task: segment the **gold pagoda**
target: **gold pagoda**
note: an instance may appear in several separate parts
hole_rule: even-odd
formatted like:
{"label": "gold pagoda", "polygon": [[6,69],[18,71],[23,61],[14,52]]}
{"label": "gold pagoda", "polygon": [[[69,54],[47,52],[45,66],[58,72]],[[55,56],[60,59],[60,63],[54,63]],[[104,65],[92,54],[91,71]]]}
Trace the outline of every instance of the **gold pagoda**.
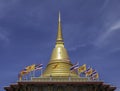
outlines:
{"label": "gold pagoda", "polygon": [[60,13],[59,11],[58,26],[58,31],[57,35],[55,48],[54,48],[51,56],[50,61],[47,66],[43,74],[44,77],[48,76],[46,77],[53,76],[53,77],[56,76],[54,77],[61,76],[65,77],[72,76],[76,76],[78,75],[74,72],[71,73],[70,70],[70,68],[72,65],[67,52],[66,48],[64,47],[64,43],[62,34],[62,30],[61,21]]}
{"label": "gold pagoda", "polygon": [[62,30],[61,21],[60,13],[59,11],[58,25],[58,29],[56,41],[55,48],[54,48],[49,62],[46,67],[41,76],[37,77],[31,77],[31,79],[25,80],[24,79],[22,80],[17,81],[17,83],[13,84],[13,83],[9,86],[4,87],[5,90],[8,91],[113,91],[117,88],[115,87],[110,85],[103,82],[104,81],[98,80],[91,80],[87,77],[80,77],[77,73],[73,71],[71,73],[70,68],[74,65],[71,62],[66,49],[64,46],[64,43],[62,34]]}

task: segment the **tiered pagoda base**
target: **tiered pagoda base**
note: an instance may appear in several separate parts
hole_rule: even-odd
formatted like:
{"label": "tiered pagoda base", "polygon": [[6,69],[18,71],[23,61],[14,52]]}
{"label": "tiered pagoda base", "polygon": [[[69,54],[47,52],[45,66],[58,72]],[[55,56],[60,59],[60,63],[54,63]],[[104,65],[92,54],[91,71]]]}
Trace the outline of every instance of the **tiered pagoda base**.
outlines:
{"label": "tiered pagoda base", "polygon": [[83,78],[77,77],[79,78],[67,77],[36,77],[34,79],[34,77],[30,79],[32,80],[26,80],[18,81],[18,83],[14,84],[12,84],[8,87],[3,88],[7,91],[113,91],[117,88],[115,87],[113,87],[107,84],[105,84],[101,81],[96,80],[94,81],[87,78]]}

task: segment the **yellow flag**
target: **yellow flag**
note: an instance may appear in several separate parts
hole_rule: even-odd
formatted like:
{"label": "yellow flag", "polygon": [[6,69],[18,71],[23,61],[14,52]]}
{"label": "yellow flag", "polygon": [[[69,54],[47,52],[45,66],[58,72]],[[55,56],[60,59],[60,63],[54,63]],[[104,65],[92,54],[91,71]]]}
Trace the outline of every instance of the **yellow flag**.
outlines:
{"label": "yellow flag", "polygon": [[86,71],[86,64],[83,65],[78,68],[78,72],[80,73]]}
{"label": "yellow flag", "polygon": [[22,70],[21,70],[18,76],[19,80],[22,80],[22,76],[27,75],[29,72],[24,69]]}
{"label": "yellow flag", "polygon": [[89,70],[85,72],[85,73],[87,77],[91,75],[93,71],[91,67]]}
{"label": "yellow flag", "polygon": [[98,79],[99,78],[99,74],[97,73],[93,75],[94,80],[95,79]]}
{"label": "yellow flag", "polygon": [[25,70],[29,72],[35,70],[35,64],[28,66],[24,69],[27,69]]}
{"label": "yellow flag", "polygon": [[22,70],[20,73],[21,76],[28,74],[29,73],[25,70]]}

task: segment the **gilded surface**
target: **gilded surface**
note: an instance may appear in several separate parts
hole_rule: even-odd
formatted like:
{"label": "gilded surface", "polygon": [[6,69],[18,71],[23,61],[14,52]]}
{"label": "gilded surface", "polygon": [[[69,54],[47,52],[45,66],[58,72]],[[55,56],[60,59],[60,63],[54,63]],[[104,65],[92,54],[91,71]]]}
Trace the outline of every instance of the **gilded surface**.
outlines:
{"label": "gilded surface", "polygon": [[29,81],[33,81],[31,82],[35,81],[36,83],[36,81],[41,82],[88,82],[92,80],[90,80],[86,77],[87,78],[83,77],[85,78],[75,77],[31,77],[33,78]]}
{"label": "gilded surface", "polygon": [[54,76],[71,76],[69,75],[73,76],[77,76],[78,75],[74,72],[71,73],[70,70],[70,68],[72,65],[69,59],[69,57],[67,51],[64,47],[63,37],[62,34],[62,30],[60,17],[60,13],[59,12],[58,27],[58,31],[57,35],[55,48],[54,48],[51,56],[50,61],[47,66],[45,70],[42,75],[43,77]]}

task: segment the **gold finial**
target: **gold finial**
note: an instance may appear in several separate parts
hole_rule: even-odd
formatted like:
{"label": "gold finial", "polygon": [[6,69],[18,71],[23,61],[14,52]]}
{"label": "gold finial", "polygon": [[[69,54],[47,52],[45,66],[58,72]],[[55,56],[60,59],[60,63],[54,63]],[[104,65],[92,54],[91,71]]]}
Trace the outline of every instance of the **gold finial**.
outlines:
{"label": "gold finial", "polygon": [[56,44],[64,44],[63,39],[62,32],[61,19],[60,14],[60,10],[59,12],[58,25],[58,30],[57,37]]}
{"label": "gold finial", "polygon": [[59,10],[59,21],[58,19],[59,23],[61,21],[60,12]]}

